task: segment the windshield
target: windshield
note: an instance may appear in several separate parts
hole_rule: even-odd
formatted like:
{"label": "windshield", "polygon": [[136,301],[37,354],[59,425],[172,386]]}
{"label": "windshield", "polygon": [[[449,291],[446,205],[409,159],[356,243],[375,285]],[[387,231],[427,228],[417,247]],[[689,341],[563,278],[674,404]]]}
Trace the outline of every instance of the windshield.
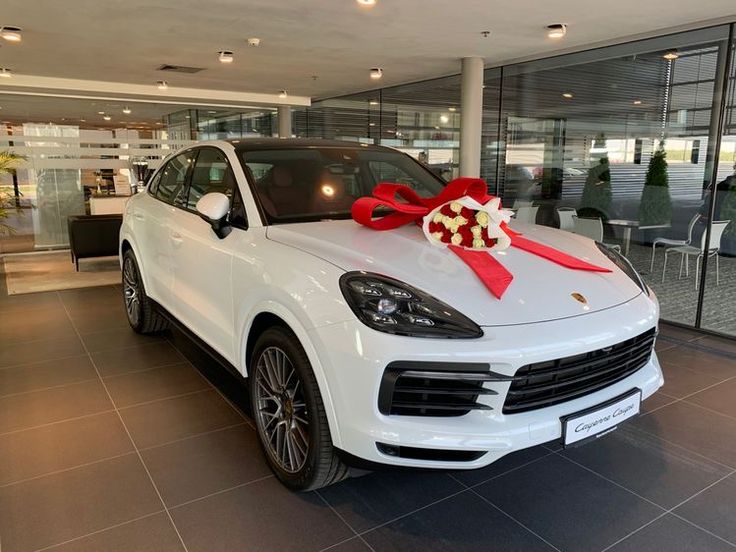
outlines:
{"label": "windshield", "polygon": [[351,148],[317,148],[243,151],[240,155],[249,180],[255,184],[254,191],[270,224],[328,219],[349,218],[352,204],[359,197],[370,196],[375,185],[381,182],[401,183],[408,186],[422,197],[434,196],[440,192],[444,183],[427,169],[407,155],[398,152]]}

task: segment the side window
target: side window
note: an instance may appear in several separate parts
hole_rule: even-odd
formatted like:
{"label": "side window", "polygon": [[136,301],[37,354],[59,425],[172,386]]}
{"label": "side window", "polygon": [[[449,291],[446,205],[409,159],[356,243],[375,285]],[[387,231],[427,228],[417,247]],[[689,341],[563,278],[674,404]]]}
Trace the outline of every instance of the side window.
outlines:
{"label": "side window", "polygon": [[217,192],[223,193],[232,200],[235,181],[233,172],[224,153],[218,149],[209,147],[200,149],[193,171],[185,207],[189,210],[195,211],[197,203],[201,197],[208,193]]}
{"label": "side window", "polygon": [[193,152],[185,152],[175,157],[168,162],[161,174],[161,177],[155,190],[154,195],[163,201],[173,203],[182,191],[185,183],[187,173],[190,165],[193,159]]}
{"label": "side window", "polygon": [[150,193],[155,196],[159,182],[160,182],[163,171],[158,171],[153,177],[150,182],[148,186],[149,193]]}

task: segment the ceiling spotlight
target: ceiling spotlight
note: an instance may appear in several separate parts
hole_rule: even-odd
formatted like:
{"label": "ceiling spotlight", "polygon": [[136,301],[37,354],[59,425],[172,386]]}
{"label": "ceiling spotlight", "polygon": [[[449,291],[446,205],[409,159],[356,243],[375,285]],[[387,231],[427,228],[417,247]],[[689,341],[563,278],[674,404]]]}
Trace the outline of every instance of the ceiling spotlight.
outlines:
{"label": "ceiling spotlight", "polygon": [[107,115],[103,116],[103,118],[105,121],[109,121],[111,120],[111,116]]}
{"label": "ceiling spotlight", "polygon": [[127,106],[125,106],[122,111],[125,114],[131,114],[132,112],[132,110]]}
{"label": "ceiling spotlight", "polygon": [[105,115],[105,111],[98,111],[98,114],[101,115]]}
{"label": "ceiling spotlight", "polygon": [[4,68],[0,68],[0,78],[10,78],[12,77],[12,73],[10,69]]}
{"label": "ceiling spotlight", "polygon": [[162,81],[157,81],[157,85],[158,89],[164,90],[168,88],[168,84],[166,81],[160,80]]}
{"label": "ceiling spotlight", "polygon": [[448,107],[448,111],[452,112],[456,112],[457,110],[457,108],[455,107]]}
{"label": "ceiling spotlight", "polygon": [[358,4],[364,7],[372,7],[376,5],[377,1],[375,0],[356,0]]}
{"label": "ceiling spotlight", "polygon": [[547,26],[547,34],[548,38],[554,39],[558,39],[563,37],[566,35],[567,27],[565,24],[552,24]]}
{"label": "ceiling spotlight", "polygon": [[278,95],[279,98],[286,98],[287,96],[288,95],[286,90],[281,90]]}
{"label": "ceiling spotlight", "polygon": [[676,50],[673,50],[668,52],[663,55],[663,58],[669,61],[671,61],[675,60],[679,58],[679,55]]}
{"label": "ceiling spotlight", "polygon": [[446,115],[441,115],[440,118],[440,122],[444,124],[449,122],[449,117]]}
{"label": "ceiling spotlight", "polygon": [[482,33],[480,33],[483,38],[486,38],[490,36],[491,32],[487,30],[483,31],[480,32]]}
{"label": "ceiling spotlight", "polygon": [[573,93],[569,92],[566,92],[562,93],[562,96],[567,99],[571,99],[574,97]]}
{"label": "ceiling spotlight", "polygon": [[374,106],[379,104],[379,101],[377,100],[370,100],[368,104]]}
{"label": "ceiling spotlight", "polygon": [[218,112],[215,110],[208,110],[207,113],[210,114],[215,114]]}
{"label": "ceiling spotlight", "polygon": [[640,100],[634,100],[633,103],[635,105],[641,105],[642,103],[642,101]]}
{"label": "ceiling spotlight", "polygon": [[12,42],[21,42],[22,38],[21,29],[17,27],[8,26],[0,27],[0,37],[7,41]]}
{"label": "ceiling spotlight", "polygon": [[260,38],[254,37],[247,39],[247,44],[252,47],[257,47],[259,46],[261,41]]}
{"label": "ceiling spotlight", "polygon": [[382,78],[383,74],[383,70],[381,68],[375,67],[370,70],[370,78],[373,79],[378,79]]}
{"label": "ceiling spotlight", "polygon": [[233,52],[229,51],[219,51],[218,54],[218,58],[221,63],[232,63],[234,59],[234,57]]}

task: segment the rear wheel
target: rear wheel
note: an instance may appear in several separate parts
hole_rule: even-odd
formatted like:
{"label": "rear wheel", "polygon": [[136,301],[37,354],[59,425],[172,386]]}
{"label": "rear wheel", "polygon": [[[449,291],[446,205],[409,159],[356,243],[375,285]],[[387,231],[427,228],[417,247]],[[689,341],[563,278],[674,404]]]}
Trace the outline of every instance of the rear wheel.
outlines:
{"label": "rear wheel", "polygon": [[348,476],[348,469],[339,459],[333,446],[320,392],[308,359],[296,336],[286,328],[277,326],[265,331],[257,341],[251,361],[250,388],[251,402],[259,438],[271,468],[284,485],[293,490],[305,491],[320,488],[337,482]]}
{"label": "rear wheel", "polygon": [[149,334],[160,332],[168,327],[168,323],[156,310],[151,300],[147,297],[135,256],[133,251],[129,249],[123,255],[123,266],[122,275],[123,295],[127,318],[132,329],[138,333]]}

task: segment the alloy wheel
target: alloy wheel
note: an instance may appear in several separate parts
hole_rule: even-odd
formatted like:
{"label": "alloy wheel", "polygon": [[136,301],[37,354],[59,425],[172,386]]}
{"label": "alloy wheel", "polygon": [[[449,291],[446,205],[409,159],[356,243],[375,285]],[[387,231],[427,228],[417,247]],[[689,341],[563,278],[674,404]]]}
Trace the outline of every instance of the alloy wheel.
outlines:
{"label": "alloy wheel", "polygon": [[255,380],[256,416],[266,449],[274,461],[287,473],[296,473],[305,465],[309,451],[309,419],[300,378],[286,353],[278,347],[268,347],[261,353],[256,366]]}
{"label": "alloy wheel", "polygon": [[126,257],[124,261],[123,270],[123,287],[124,297],[127,315],[129,320],[132,325],[139,324],[141,308],[140,303],[140,287],[137,269],[133,260],[131,257]]}

